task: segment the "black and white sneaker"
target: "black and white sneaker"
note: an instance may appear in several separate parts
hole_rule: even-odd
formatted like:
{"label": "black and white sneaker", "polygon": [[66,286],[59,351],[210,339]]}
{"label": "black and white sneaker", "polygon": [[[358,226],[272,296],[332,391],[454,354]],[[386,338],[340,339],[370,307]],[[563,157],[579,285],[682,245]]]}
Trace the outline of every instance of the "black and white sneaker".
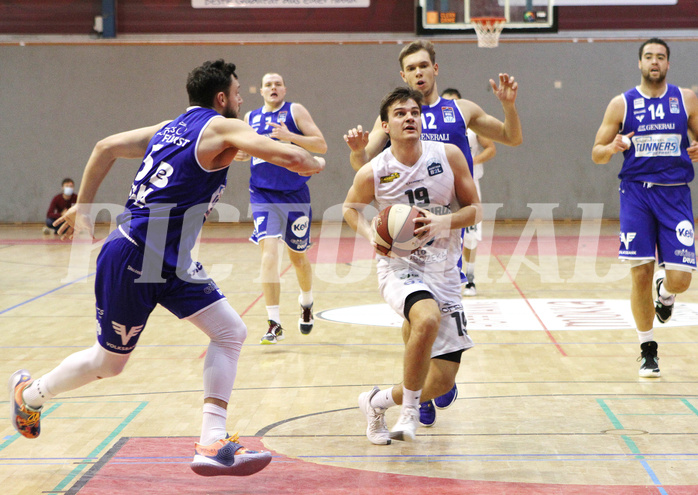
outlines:
{"label": "black and white sneaker", "polygon": [[298,323],[298,327],[300,332],[304,335],[308,335],[312,330],[314,325],[314,321],[312,307],[313,309],[313,303],[310,304],[310,306],[306,307],[300,304],[300,297],[299,299],[301,314]]}
{"label": "black and white sneaker", "polygon": [[477,292],[476,287],[474,281],[468,281],[464,286],[463,291],[463,295],[466,296],[476,296]]}
{"label": "black and white sneaker", "polygon": [[659,322],[662,323],[666,323],[671,319],[673,311],[675,299],[675,295],[673,295],[668,298],[664,298],[660,296],[660,288],[664,282],[665,274],[665,270],[662,269],[657,271],[654,276],[654,283],[657,294],[657,298],[655,302],[655,313]]}
{"label": "black and white sneaker", "polygon": [[264,345],[268,345],[275,344],[280,341],[284,339],[283,329],[280,324],[272,320],[268,320],[269,328],[266,334],[260,339],[260,344]]}
{"label": "black and white sneaker", "polygon": [[657,355],[658,344],[654,341],[641,343],[641,354],[637,361],[642,363],[639,372],[639,377],[660,377],[660,370],[658,364],[659,359]]}

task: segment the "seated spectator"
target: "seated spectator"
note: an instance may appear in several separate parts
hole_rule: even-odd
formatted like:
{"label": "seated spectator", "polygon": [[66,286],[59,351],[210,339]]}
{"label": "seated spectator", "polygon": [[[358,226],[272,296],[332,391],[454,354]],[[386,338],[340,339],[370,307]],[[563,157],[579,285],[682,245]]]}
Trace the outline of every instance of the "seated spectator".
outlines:
{"label": "seated spectator", "polygon": [[53,227],[53,222],[60,217],[72,206],[77,202],[77,196],[74,192],[74,181],[69,178],[65,178],[62,182],[62,192],[54,197],[51,202],[46,215],[45,227],[43,229],[43,234],[57,234],[58,227]]}

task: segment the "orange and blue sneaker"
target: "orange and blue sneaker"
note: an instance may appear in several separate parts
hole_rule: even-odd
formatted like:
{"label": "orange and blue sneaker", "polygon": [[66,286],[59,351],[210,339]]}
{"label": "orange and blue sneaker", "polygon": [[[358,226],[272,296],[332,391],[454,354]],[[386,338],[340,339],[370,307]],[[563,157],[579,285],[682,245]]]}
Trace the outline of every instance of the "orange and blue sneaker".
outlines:
{"label": "orange and blue sneaker", "polygon": [[42,407],[36,408],[32,408],[25,403],[22,394],[24,390],[32,381],[31,376],[27,370],[21,369],[12,374],[9,381],[10,409],[10,415],[14,428],[22,435],[27,438],[35,438],[39,436],[40,432],[40,418]]}
{"label": "orange and blue sneaker", "polygon": [[265,468],[271,461],[272,457],[270,452],[249,450],[238,443],[240,437],[236,434],[208,445],[195,444],[195,456],[190,466],[195,473],[202,476],[218,476],[222,475],[235,476],[246,476],[254,474]]}

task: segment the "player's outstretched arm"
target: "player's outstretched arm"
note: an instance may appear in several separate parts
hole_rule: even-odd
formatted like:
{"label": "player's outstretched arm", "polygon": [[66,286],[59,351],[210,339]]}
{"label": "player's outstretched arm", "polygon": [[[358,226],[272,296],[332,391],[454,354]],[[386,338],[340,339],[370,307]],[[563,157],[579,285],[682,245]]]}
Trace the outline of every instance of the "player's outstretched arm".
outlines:
{"label": "player's outstretched arm", "polygon": [[490,84],[495,95],[501,102],[505,117],[504,122],[484,112],[481,107],[469,100],[457,100],[460,109],[467,120],[467,126],[480,136],[511,146],[519,146],[523,141],[521,123],[515,104],[519,84],[509,74],[499,74],[499,84],[490,78]]}
{"label": "player's outstretched arm", "polygon": [[216,169],[228,165],[238,151],[242,151],[250,155],[280,166],[302,175],[310,175],[321,172],[325,166],[325,159],[318,157],[314,157],[301,147],[276,141],[260,135],[250,126],[238,119],[228,119],[219,118],[213,119],[202,135],[197,152],[199,160],[204,168]]}
{"label": "player's outstretched arm", "polygon": [[89,209],[101,184],[118,158],[143,158],[150,141],[157,131],[170,121],[165,121],[155,125],[115,134],[100,140],[95,146],[85,167],[81,181],[77,203],[54,222],[54,226],[60,226],[58,233],[64,238],[72,238],[76,231],[88,230],[91,232],[92,227],[88,219]]}

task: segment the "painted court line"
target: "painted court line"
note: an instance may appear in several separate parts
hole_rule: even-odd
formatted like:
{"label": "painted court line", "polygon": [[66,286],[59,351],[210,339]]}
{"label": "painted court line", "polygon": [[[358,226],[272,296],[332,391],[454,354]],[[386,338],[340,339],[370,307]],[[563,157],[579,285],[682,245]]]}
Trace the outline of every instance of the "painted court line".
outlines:
{"label": "painted court line", "polygon": [[0,311],[0,315],[27,304],[46,296],[52,293],[62,289],[93,276],[97,272],[94,272],[79,278],[55,288],[48,291],[44,293],[29,299],[13,306]]}
{"label": "painted court line", "polygon": [[533,314],[536,318],[544,330],[546,334],[551,341],[555,346],[562,356],[567,357],[566,353],[558,343],[555,339],[531,304],[527,297],[523,292],[509,272],[498,255],[493,255],[503,269],[507,276],[510,280],[513,286],[528,306]]}
{"label": "painted court line", "polygon": [[[18,433],[15,434],[6,439],[0,446],[0,452],[22,436]],[[42,418],[46,418],[48,416],[59,407],[63,403],[55,403],[49,408],[41,414]]]}
{"label": "painted court line", "polygon": [[[641,464],[658,490],[661,495],[668,495],[661,482],[642,454],[640,450],[632,439],[626,435],[621,435],[621,437],[628,447],[633,455],[634,454]],[[603,399],[597,399],[597,402],[600,406],[615,428],[621,430],[625,429],[620,421]]]}
{"label": "painted court line", "polygon": [[[146,406],[149,402],[141,402],[120,424],[85,458],[88,459],[92,459],[98,456],[107,446]],[[61,492],[80,472],[82,472],[88,464],[88,462],[82,462],[57,485],[53,490],[47,493]]]}

